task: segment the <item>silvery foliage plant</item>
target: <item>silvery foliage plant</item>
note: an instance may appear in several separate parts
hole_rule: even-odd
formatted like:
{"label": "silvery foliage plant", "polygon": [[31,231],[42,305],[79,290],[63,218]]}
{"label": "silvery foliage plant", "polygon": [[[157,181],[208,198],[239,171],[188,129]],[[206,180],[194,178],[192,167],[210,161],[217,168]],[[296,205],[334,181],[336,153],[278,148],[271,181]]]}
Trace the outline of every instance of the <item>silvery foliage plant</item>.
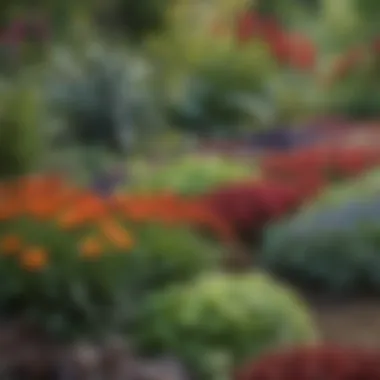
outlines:
{"label": "silvery foliage plant", "polygon": [[[92,172],[109,164],[110,156],[117,157],[123,156],[132,150],[142,130],[150,130],[158,118],[158,114],[152,84],[153,69],[147,60],[139,55],[120,47],[111,46],[97,42],[88,42],[81,51],[66,46],[55,47],[51,54],[51,66],[47,75],[47,92],[49,101],[54,117],[55,150],[70,152],[71,157],[76,157],[74,166],[78,166],[78,157],[85,166],[87,172]],[[64,159],[66,166],[68,161]]]}
{"label": "silvery foliage plant", "polygon": [[51,78],[49,78],[49,97],[53,104],[70,125],[68,129],[72,138],[77,137],[83,144],[97,144],[110,137],[109,143],[124,151],[130,148],[134,141],[137,124],[141,122],[141,110],[144,115],[149,115],[154,103],[149,86],[150,68],[147,62],[140,57],[121,49],[105,46],[100,43],[93,42],[88,44],[80,54],[68,48],[57,48],[52,54],[53,67]]}

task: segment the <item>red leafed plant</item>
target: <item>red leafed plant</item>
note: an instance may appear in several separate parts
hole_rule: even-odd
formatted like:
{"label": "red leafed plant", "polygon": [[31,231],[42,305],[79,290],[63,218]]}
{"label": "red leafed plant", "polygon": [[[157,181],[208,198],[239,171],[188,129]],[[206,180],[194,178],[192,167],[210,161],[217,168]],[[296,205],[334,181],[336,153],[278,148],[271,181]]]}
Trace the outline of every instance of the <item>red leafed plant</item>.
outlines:
{"label": "red leafed plant", "polygon": [[310,194],[316,190],[316,184],[310,181],[297,184],[288,184],[271,181],[258,181],[235,184],[226,186],[203,196],[202,200],[206,208],[211,210],[222,220],[229,224],[235,233],[242,239],[247,242],[257,243],[263,229],[269,222],[295,210]]}
{"label": "red leafed plant", "polygon": [[329,380],[380,380],[380,351],[358,348],[352,348],[326,345],[297,348],[289,351],[285,351],[266,355],[257,361],[249,364],[236,374],[235,380],[287,380],[291,379],[304,380],[318,379]]}

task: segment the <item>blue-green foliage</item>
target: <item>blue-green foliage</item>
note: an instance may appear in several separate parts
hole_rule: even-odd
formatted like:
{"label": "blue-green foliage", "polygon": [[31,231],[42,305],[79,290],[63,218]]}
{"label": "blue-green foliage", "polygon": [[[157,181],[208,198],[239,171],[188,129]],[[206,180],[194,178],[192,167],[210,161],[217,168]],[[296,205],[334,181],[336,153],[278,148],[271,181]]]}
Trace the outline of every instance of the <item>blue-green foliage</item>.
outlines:
{"label": "blue-green foliage", "polygon": [[55,108],[67,122],[66,138],[72,143],[73,141],[85,146],[92,145],[106,147],[113,151],[124,152],[130,150],[134,143],[137,124],[152,122],[153,101],[147,85],[147,72],[144,66],[146,62],[137,60],[133,56],[95,45],[84,52],[84,56],[78,58],[73,52],[67,50],[63,53],[67,60],[65,64],[60,63],[60,68],[54,72],[49,83],[49,94]]}
{"label": "blue-green foliage", "polygon": [[315,209],[302,212],[286,222],[272,226],[267,231],[260,259],[262,265],[271,271],[293,281],[319,290],[337,292],[380,291],[379,269],[380,265],[380,198],[377,194],[364,200],[356,199],[349,200],[334,207]]}

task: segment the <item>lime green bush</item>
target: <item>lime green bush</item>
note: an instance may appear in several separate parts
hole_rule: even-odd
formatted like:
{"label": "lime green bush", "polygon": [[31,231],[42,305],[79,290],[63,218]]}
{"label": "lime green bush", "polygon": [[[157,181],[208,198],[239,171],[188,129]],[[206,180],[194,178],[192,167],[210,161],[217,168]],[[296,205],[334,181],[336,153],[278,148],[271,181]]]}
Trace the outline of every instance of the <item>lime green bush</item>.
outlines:
{"label": "lime green bush", "polygon": [[139,322],[140,330],[138,336],[139,341],[145,349],[174,352],[193,370],[197,379],[228,379],[234,366],[249,357],[256,356],[274,347],[301,342],[308,342],[316,340],[316,333],[304,305],[294,294],[263,274],[232,275],[218,274],[208,274],[189,284],[171,287],[162,293],[154,294],[148,300]]}
{"label": "lime green bush", "polygon": [[224,184],[243,179],[254,177],[258,175],[258,168],[236,161],[232,161],[215,156],[209,156],[205,157],[193,155],[191,156],[186,156],[169,164],[157,167],[147,162],[139,161],[132,163],[130,167],[132,182],[131,187],[133,191],[150,193],[148,192],[154,192],[169,191],[185,195],[200,194]]}

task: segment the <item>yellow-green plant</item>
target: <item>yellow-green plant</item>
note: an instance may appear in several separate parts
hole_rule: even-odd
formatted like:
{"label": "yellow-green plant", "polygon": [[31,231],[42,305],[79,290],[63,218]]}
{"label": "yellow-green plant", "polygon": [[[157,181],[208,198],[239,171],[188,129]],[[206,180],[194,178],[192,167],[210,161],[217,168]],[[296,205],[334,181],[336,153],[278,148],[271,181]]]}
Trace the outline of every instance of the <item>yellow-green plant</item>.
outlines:
{"label": "yellow-green plant", "polygon": [[243,361],[251,357],[256,357],[269,350],[303,342],[313,342],[316,338],[315,330],[304,305],[292,292],[263,274],[228,275],[211,273],[195,280],[189,284],[171,287],[162,292],[154,294],[148,299],[139,321],[140,330],[137,338],[144,349],[156,351],[161,350],[174,352],[189,365],[197,379],[223,379],[231,378],[233,368]]}

